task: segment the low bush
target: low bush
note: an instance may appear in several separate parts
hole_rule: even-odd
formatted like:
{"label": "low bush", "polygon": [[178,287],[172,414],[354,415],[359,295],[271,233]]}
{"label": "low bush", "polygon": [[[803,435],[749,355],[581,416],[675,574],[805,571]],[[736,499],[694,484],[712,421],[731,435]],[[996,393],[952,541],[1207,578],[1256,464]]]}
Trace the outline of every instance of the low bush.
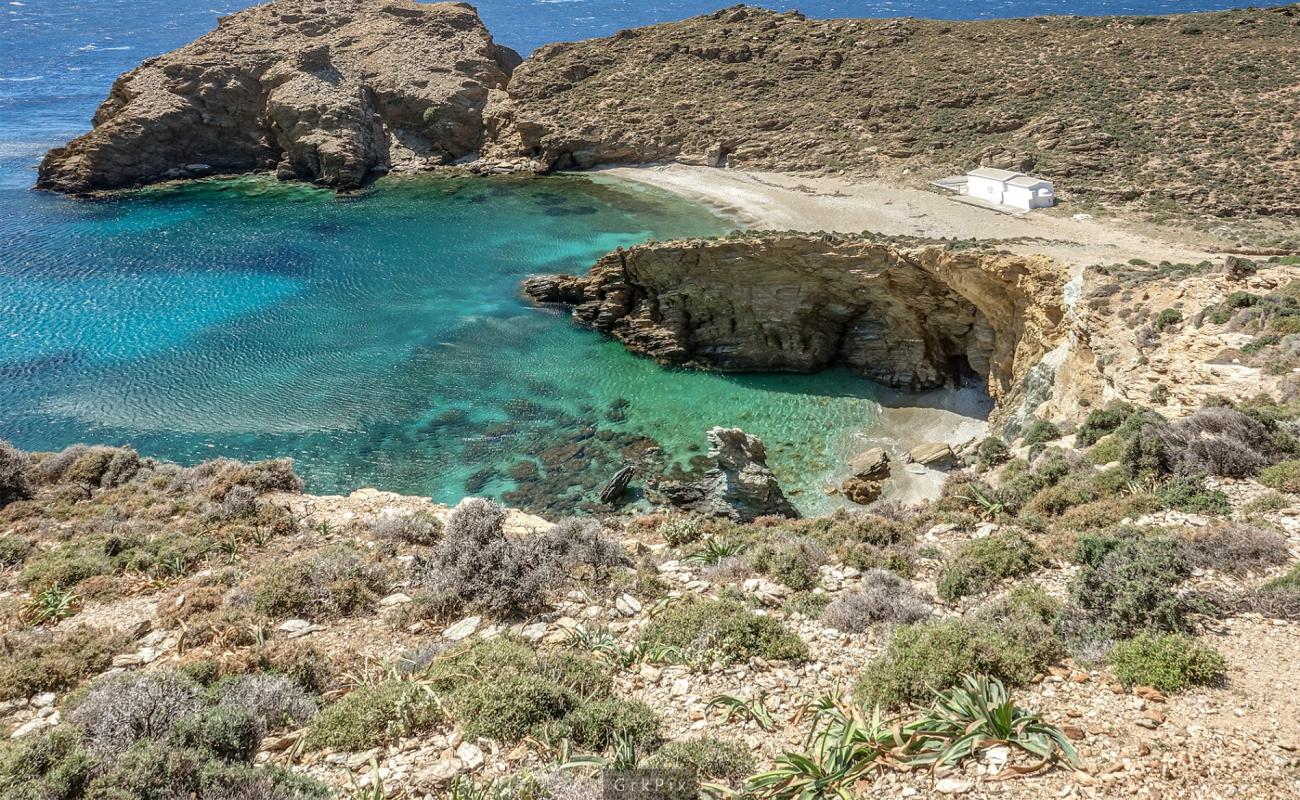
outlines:
{"label": "low bush", "polygon": [[810,590],[819,583],[819,567],[827,562],[828,558],[825,547],[810,537],[781,535],[759,543],[749,552],[748,561],[754,570],[798,591]]}
{"label": "low bush", "polygon": [[860,702],[895,708],[911,703],[922,703],[933,697],[933,692],[955,686],[966,674],[981,674],[995,677],[1013,686],[1027,683],[1051,663],[1050,656],[1059,650],[1048,627],[1044,625],[1039,632],[1045,638],[1037,641],[1025,640],[1026,629],[1014,626],[1003,628],[999,622],[969,619],[944,619],[897,627],[884,653],[868,664],[854,689],[854,697]]}
{"label": "low bush", "polygon": [[829,626],[845,632],[862,632],[879,623],[912,623],[928,618],[933,610],[927,600],[905,580],[894,573],[883,570],[871,570],[862,575],[862,585],[858,590],[840,593],[826,610],[822,620]]}
{"label": "low bush", "polygon": [[574,692],[552,681],[531,675],[510,675],[487,681],[472,681],[453,692],[454,712],[467,736],[482,736],[506,743],[518,742],[535,730],[541,724],[562,719],[579,705]]}
{"label": "low bush", "polygon": [[23,738],[11,741],[0,749],[0,797],[4,800],[73,800],[81,796],[95,766],[95,759],[82,748],[80,734],[70,726],[62,725],[46,731],[38,732]]}
{"label": "low bush", "polygon": [[1010,458],[1010,450],[1005,442],[1001,438],[989,436],[981,441],[977,449],[977,466],[982,472],[1007,462]]}
{"label": "low bush", "polygon": [[987,592],[1005,579],[1025,576],[1048,562],[1042,548],[1019,532],[1005,531],[965,543],[945,564],[937,586],[939,596],[952,602],[965,596]]}
{"label": "low bush", "polygon": [[658,614],[643,630],[640,641],[652,646],[666,646],[705,653],[725,663],[731,663],[756,656],[768,660],[805,660],[808,656],[807,646],[798,636],[770,617],[759,615],[736,602],[689,598],[671,604]]}
{"label": "low bush", "polygon": [[1295,494],[1300,494],[1300,459],[1283,461],[1260,470],[1258,478],[1261,484],[1280,491]]}
{"label": "low bush", "polygon": [[1122,460],[1131,475],[1213,475],[1237,478],[1253,477],[1263,468],[1285,458],[1295,445],[1274,421],[1245,413],[1227,406],[1207,406],[1176,422],[1148,421],[1126,442]]}
{"label": "low bush", "polygon": [[736,782],[748,777],[756,768],[754,756],[750,748],[741,742],[705,737],[704,738],[679,740],[668,743],[648,760],[646,767],[657,769],[689,770],[702,780]]}
{"label": "low bush", "polygon": [[378,598],[388,587],[387,575],[381,567],[367,563],[361,554],[341,546],[301,557],[265,574],[254,594],[254,606],[257,611],[273,618],[301,617],[317,621],[336,619],[370,610]]}
{"label": "low bush", "polygon": [[1125,447],[1125,442],[1123,438],[1114,434],[1103,437],[1087,451],[1085,457],[1088,462],[1097,465],[1103,465],[1121,461]]}
{"label": "low bush", "polygon": [[85,678],[103,671],[111,667],[112,657],[127,644],[123,637],[111,631],[82,626],[68,630],[15,632],[0,636],[0,700],[24,698],[43,691],[58,691],[73,687]]}
{"label": "low bush", "polygon": [[401,680],[392,680],[357,688],[323,709],[310,726],[306,742],[307,748],[318,749],[327,747],[347,751],[361,751],[389,743],[403,736],[428,729],[441,719],[442,715],[436,700],[415,683]]}
{"label": "low bush", "polygon": [[1180,323],[1183,321],[1183,314],[1178,308],[1167,308],[1160,311],[1155,318],[1154,325],[1157,331],[1163,331]]}
{"label": "low bush", "polygon": [[1145,634],[1117,643],[1109,653],[1108,660],[1120,682],[1126,686],[1150,686],[1162,691],[1177,691],[1192,686],[1214,685],[1222,681],[1225,665],[1222,655],[1187,634],[1174,633],[1157,635]]}
{"label": "low bush", "polygon": [[1189,551],[1195,565],[1239,576],[1262,571],[1286,563],[1290,560],[1290,552],[1285,538],[1275,533],[1240,524],[1230,524],[1193,535],[1189,541]]}
{"label": "low bush", "polygon": [[442,535],[443,527],[442,522],[433,514],[426,512],[407,513],[383,517],[372,525],[374,535],[380,539],[400,542],[406,544],[429,546],[435,544]]}
{"label": "low bush", "polygon": [[1189,616],[1195,608],[1191,601],[1178,593],[1178,586],[1191,574],[1191,564],[1184,542],[1169,536],[1117,535],[1086,535],[1079,538],[1075,558],[1083,565],[1071,589],[1071,604],[1064,614],[1063,631],[1074,647],[1086,650],[1094,643],[1131,637],[1145,631],[1180,632],[1189,629]]}
{"label": "low bush", "polygon": [[1134,410],[1132,406],[1121,403],[1102,409],[1094,409],[1087,416],[1077,432],[1076,441],[1081,446],[1090,446],[1095,444],[1104,436],[1117,430],[1132,414]]}
{"label": "low bush", "polygon": [[499,505],[473,497],[461,502],[450,514],[442,540],[430,560],[416,562],[415,579],[447,603],[458,602],[462,607],[503,619],[523,617],[548,607],[550,597],[578,573],[586,573],[595,581],[607,580],[610,570],[627,562],[621,544],[603,536],[599,524],[592,520],[571,518],[563,521],[548,533],[512,539],[504,533],[506,513]]}
{"label": "low bush", "polygon": [[14,501],[27,499],[32,496],[34,489],[29,472],[30,464],[26,454],[18,450],[4,440],[0,440],[0,510]]}
{"label": "low bush", "polygon": [[1231,514],[1231,505],[1226,494],[1219,490],[1210,490],[1205,487],[1202,480],[1187,475],[1170,479],[1158,489],[1157,495],[1163,504],[1168,508],[1188,513],[1217,516],[1227,516]]}
{"label": "low bush", "polygon": [[685,515],[671,516],[658,526],[657,532],[669,546],[678,547],[693,543],[703,537],[705,532],[703,523],[699,518]]}
{"label": "low bush", "polygon": [[639,701],[612,697],[581,703],[563,718],[559,726],[560,731],[577,744],[592,751],[600,752],[618,742],[628,742],[643,750],[650,749],[660,741],[660,720],[656,713],[647,705]]}
{"label": "low bush", "polygon": [[801,591],[791,595],[783,605],[783,611],[789,614],[797,614],[814,619],[821,618],[832,601],[831,595],[823,592]]}
{"label": "low bush", "polygon": [[20,566],[32,552],[36,546],[32,540],[14,535],[0,536],[0,569],[10,569]]}
{"label": "low bush", "polygon": [[1044,420],[1035,420],[1026,427],[1021,434],[1025,445],[1030,446],[1046,444],[1062,437],[1059,429],[1054,423]]}

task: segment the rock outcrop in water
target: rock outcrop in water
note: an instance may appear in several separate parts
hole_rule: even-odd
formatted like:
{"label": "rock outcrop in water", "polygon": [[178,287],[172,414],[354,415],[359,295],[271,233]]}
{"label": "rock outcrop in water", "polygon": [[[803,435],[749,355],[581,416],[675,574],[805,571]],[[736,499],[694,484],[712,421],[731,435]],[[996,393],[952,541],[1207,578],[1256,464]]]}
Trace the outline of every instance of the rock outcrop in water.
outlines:
{"label": "rock outcrop in water", "polygon": [[38,187],[65,192],[87,192],[210,173],[273,169],[280,177],[314,181],[343,189],[360,187],[373,172],[446,163],[477,151],[483,136],[482,114],[490,90],[503,87],[520,57],[495,43],[471,6],[455,3],[423,4],[407,0],[277,0],[221,19],[218,29],[178,50],[149,60],[120,78],[94,117],[94,130],[47,155],[40,168]]}
{"label": "rock outcrop in water", "polygon": [[537,302],[570,305],[577,322],[615,337],[632,350],[669,365],[701,366],[726,370],[810,372],[841,364],[890,386],[918,391],[950,384],[966,369],[986,378],[990,394],[1006,407],[1016,401],[1019,383],[1064,334],[1064,271],[1048,259],[936,246],[902,247],[852,236],[758,233],[717,239],[654,243],[617,251],[596,262],[588,276],[538,276],[525,281],[524,292]]}
{"label": "rock outcrop in water", "polygon": [[715,427],[708,432],[709,449],[707,457],[717,463],[697,482],[661,482],[652,490],[656,497],[679,509],[712,516],[727,517],[737,521],[748,522],[763,516],[797,517],[798,513],[785,496],[775,476],[767,465],[765,447],[762,440],[737,428]]}

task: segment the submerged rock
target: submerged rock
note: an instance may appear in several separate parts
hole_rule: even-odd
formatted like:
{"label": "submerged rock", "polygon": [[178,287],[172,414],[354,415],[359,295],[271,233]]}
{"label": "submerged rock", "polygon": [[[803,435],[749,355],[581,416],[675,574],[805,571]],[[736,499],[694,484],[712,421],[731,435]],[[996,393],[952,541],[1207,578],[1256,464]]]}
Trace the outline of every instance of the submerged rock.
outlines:
{"label": "submerged rock", "polygon": [[37,187],[71,193],[131,186],[165,179],[197,177],[213,172],[273,170],[281,177],[314,181],[343,189],[359,188],[373,172],[443,164],[475,152],[483,140],[483,111],[491,89],[503,87],[520,57],[495,43],[471,6],[454,3],[423,4],[407,0],[275,0],[220,19],[218,29],[175,51],[150,59],[119,78],[94,117],[94,130],[49,153],[41,165]]}
{"label": "submerged rock", "polygon": [[765,447],[762,440],[739,429],[715,427],[708,432],[710,447],[708,458],[716,463],[699,482],[662,482],[655,488],[658,495],[669,504],[682,509],[712,516],[725,516],[737,521],[747,522],[761,516],[797,517],[798,513],[785,496],[775,476],[767,465]]}

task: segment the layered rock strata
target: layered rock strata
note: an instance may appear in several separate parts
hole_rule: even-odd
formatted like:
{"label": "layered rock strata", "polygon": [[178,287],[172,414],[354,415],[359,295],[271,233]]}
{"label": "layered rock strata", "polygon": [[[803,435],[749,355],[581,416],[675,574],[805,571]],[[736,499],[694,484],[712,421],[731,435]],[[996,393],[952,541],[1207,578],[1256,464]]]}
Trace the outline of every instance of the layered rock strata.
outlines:
{"label": "layered rock strata", "polygon": [[159,180],[218,172],[273,170],[282,178],[309,180],[342,189],[358,188],[375,172],[443,164],[478,151],[483,135],[482,113],[490,90],[502,88],[520,57],[495,43],[471,6],[455,3],[423,4],[410,0],[277,0],[221,19],[217,29],[181,49],[151,59],[119,78],[95,115],[93,131],[48,154],[40,167],[38,187],[74,193],[131,186]]}
{"label": "layered rock strata", "polygon": [[968,370],[985,379],[990,394],[1006,407],[1017,401],[1019,381],[1063,335],[1063,270],[1049,259],[932,246],[902,247],[851,236],[762,233],[736,237],[648,244],[617,251],[599,260],[586,276],[539,276],[526,280],[523,291],[536,302],[568,305],[577,321],[622,341],[626,346],[661,363],[739,371],[811,372],[840,364],[892,387],[919,390],[954,384]]}
{"label": "layered rock strata", "polygon": [[699,482],[660,481],[650,489],[654,499],[683,510],[713,516],[727,517],[739,522],[748,522],[764,516],[798,517],[797,511],[785,496],[775,476],[767,465],[765,447],[761,439],[736,428],[715,427],[708,432],[709,451],[707,457],[715,462]]}

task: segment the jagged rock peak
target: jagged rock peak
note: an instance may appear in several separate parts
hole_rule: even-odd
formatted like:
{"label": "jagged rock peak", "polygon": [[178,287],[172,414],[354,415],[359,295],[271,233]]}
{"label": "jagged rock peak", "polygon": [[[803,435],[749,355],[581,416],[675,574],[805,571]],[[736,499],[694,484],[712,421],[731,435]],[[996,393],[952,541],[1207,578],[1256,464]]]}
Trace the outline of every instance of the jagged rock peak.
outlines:
{"label": "jagged rock peak", "polygon": [[212,173],[272,169],[281,177],[308,180],[343,189],[359,188],[373,173],[396,169],[421,169],[475,153],[483,138],[483,111],[490,90],[503,87],[520,59],[512,50],[495,44],[473,7],[462,3],[421,4],[410,0],[275,0],[220,19],[218,29],[175,51],[150,59],[119,78],[94,117],[94,130],[47,154],[39,170],[38,188],[75,193],[132,186],[160,180]]}

